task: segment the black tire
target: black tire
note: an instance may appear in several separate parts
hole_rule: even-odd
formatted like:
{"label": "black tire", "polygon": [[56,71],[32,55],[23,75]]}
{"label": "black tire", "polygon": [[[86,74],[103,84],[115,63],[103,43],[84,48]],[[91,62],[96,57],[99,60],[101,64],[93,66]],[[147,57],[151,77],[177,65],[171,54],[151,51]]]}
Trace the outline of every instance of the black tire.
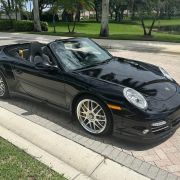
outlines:
{"label": "black tire", "polygon": [[[74,108],[73,107],[74,111],[73,114],[75,115],[75,119],[79,122],[80,125],[84,130],[92,135],[101,136],[110,135],[112,133],[113,127],[113,122],[111,113],[107,106],[97,98],[94,97],[89,95],[84,95],[86,96],[81,96],[76,102]],[[98,133],[95,133],[91,132],[84,128],[80,121],[78,117],[78,105],[83,101],[87,99],[91,100],[99,104],[100,106],[103,110],[106,117],[106,125],[103,131]]]}
{"label": "black tire", "polygon": [[2,73],[0,73],[0,87],[1,85],[0,94],[0,98],[4,99],[9,97],[9,92],[7,84],[4,77]]}

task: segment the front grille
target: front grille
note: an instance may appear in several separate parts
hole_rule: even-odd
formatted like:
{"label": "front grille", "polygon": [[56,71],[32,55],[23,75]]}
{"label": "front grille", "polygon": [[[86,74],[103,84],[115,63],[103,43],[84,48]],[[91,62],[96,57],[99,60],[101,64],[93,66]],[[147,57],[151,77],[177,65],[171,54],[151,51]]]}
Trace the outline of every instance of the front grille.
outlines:
{"label": "front grille", "polygon": [[180,123],[180,117],[179,117],[171,121],[170,119],[169,122],[166,123],[168,124],[156,127],[151,126],[151,132],[155,134],[159,134],[171,129],[172,128],[173,128],[177,127]]}
{"label": "front grille", "polygon": [[155,127],[151,127],[151,129],[152,133],[157,134],[164,132],[169,129],[169,126],[165,125],[163,126]]}

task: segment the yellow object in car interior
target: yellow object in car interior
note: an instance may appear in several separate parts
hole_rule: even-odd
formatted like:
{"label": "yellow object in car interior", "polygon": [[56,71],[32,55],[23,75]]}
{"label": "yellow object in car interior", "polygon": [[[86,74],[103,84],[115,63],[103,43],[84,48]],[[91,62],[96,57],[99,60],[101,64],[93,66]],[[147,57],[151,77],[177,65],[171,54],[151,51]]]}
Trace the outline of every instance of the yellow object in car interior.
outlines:
{"label": "yellow object in car interior", "polygon": [[123,109],[119,106],[108,104],[107,104],[110,109],[117,110],[121,110]]}
{"label": "yellow object in car interior", "polygon": [[24,58],[24,50],[20,49],[22,50],[19,50],[19,56],[22,58]]}

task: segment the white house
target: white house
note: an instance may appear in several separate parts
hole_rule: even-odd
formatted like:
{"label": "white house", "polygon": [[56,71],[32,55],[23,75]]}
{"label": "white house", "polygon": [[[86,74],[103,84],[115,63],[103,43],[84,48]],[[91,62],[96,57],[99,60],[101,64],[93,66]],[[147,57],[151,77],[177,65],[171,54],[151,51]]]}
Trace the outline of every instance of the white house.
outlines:
{"label": "white house", "polygon": [[[4,13],[0,13],[0,19],[9,19],[9,17]],[[11,13],[11,19],[16,19],[16,14],[15,13]],[[17,13],[17,20],[21,20],[21,14],[19,13]]]}

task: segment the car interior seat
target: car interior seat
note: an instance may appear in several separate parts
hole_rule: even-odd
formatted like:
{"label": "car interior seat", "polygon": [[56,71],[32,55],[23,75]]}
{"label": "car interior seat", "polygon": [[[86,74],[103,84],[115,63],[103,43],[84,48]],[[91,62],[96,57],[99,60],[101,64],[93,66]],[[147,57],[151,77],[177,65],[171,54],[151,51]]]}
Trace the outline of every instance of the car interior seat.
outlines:
{"label": "car interior seat", "polygon": [[47,55],[43,53],[43,51],[42,47],[44,47],[44,44],[42,44],[38,42],[32,42],[31,45],[30,50],[31,48],[30,62],[35,63],[33,64],[42,63],[46,63],[50,64],[49,61],[50,61],[48,56]]}

